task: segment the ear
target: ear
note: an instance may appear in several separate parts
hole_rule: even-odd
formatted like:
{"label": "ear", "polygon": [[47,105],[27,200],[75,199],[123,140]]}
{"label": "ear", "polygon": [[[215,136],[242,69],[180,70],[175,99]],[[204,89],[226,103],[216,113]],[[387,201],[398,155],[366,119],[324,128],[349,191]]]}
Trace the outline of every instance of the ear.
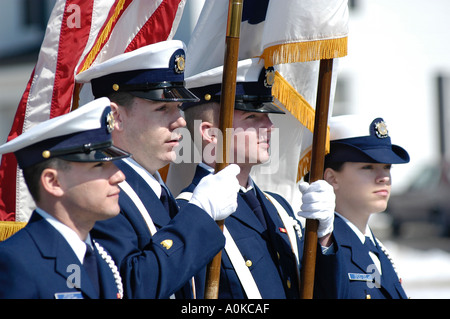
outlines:
{"label": "ear", "polygon": [[203,141],[207,142],[208,144],[211,143],[217,143],[217,139],[216,132],[217,128],[214,127],[212,123],[208,122],[205,121],[200,124],[199,128]]}
{"label": "ear", "polygon": [[64,194],[64,190],[61,186],[59,179],[58,172],[56,169],[51,168],[47,168],[43,170],[43,171],[40,179],[42,188],[48,193],[56,197],[60,197]]}
{"label": "ear", "polygon": [[122,108],[119,107],[117,103],[113,102],[110,103],[111,108],[114,118],[114,130],[122,131],[123,129],[123,112]]}
{"label": "ear", "polygon": [[324,172],[324,180],[328,182],[335,190],[338,188],[338,183],[337,172],[334,170],[330,168],[326,168]]}

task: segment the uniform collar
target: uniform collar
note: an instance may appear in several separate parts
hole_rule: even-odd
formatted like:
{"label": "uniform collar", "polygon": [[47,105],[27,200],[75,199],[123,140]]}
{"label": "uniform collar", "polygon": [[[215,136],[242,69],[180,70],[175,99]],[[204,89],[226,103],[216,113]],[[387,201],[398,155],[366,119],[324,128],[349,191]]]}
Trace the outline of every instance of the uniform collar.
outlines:
{"label": "uniform collar", "polygon": [[83,262],[84,257],[86,250],[86,243],[92,247],[92,243],[91,238],[89,232],[85,241],[82,241],[79,237],[77,233],[66,225],[61,222],[54,217],[43,210],[37,207],[36,212],[58,231],[65,239],[72,249],[81,263]]}
{"label": "uniform collar", "polygon": [[256,193],[256,190],[255,185],[253,180],[250,176],[250,174],[248,177],[247,188],[245,188],[241,186],[241,191],[245,192],[244,193],[249,191],[252,190]]}
{"label": "uniform collar", "polygon": [[[249,187],[245,188],[241,186],[240,187],[240,191],[244,192],[245,193],[250,190],[253,189],[254,189],[254,183],[251,177],[249,175],[248,180],[248,186]],[[214,168],[202,162],[198,164],[200,165],[199,166],[203,168],[209,172],[212,173],[214,173]]]}
{"label": "uniform collar", "polygon": [[164,183],[158,171],[153,175],[149,173],[149,172],[133,159],[131,158],[127,158],[123,159],[123,161],[135,170],[146,182],[151,188],[158,198],[160,198],[161,194],[161,185],[164,185]]}
{"label": "uniform collar", "polygon": [[366,225],[365,233],[363,234],[353,223],[343,216],[337,212],[334,213],[341,218],[348,226],[357,236],[358,237],[362,244],[364,244],[365,240],[365,237],[369,237],[374,244],[375,244],[374,237],[373,239],[372,233],[368,225]]}
{"label": "uniform collar", "polygon": [[202,162],[201,161],[198,165],[204,169],[211,173],[214,173],[214,168]]}

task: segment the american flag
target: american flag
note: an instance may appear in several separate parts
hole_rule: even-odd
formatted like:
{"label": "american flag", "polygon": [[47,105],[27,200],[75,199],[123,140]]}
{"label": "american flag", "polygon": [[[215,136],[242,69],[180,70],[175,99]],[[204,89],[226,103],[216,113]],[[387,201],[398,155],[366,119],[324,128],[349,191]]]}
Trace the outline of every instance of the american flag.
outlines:
{"label": "american flag", "polygon": [[[172,38],[177,28],[182,15],[186,0],[57,0],[50,17],[37,62],[17,109],[13,124],[7,139],[8,141],[18,136],[36,124],[46,120],[69,112],[79,106],[79,97],[82,87],[74,82],[75,75],[95,64],[106,60],[121,53],[128,52],[149,44],[167,40]],[[35,204],[30,196],[15,158],[13,154],[3,154],[0,169],[0,221],[28,221]]]}

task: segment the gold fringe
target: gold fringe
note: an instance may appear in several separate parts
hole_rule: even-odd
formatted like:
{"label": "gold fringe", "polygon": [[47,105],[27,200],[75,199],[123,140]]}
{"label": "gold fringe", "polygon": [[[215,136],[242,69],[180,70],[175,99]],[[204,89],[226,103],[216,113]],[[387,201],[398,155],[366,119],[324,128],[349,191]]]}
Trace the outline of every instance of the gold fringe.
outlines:
{"label": "gold fringe", "polygon": [[[303,177],[310,171],[311,167],[312,150],[311,146],[310,146],[305,154],[305,151],[301,156],[298,165],[297,177],[296,182],[300,181],[302,177]],[[328,154],[330,151],[329,135],[330,131],[328,126],[327,137],[325,154]]]}
{"label": "gold fringe", "polygon": [[313,133],[314,123],[315,111],[303,97],[303,96],[294,89],[291,84],[286,81],[277,70],[275,73],[275,80],[274,84],[272,88],[272,93],[295,118],[304,126]]}
{"label": "gold fringe", "polygon": [[278,64],[300,62],[305,62],[324,59],[332,59],[347,56],[347,47],[348,37],[343,37],[341,38],[331,39],[301,42],[287,43],[272,46],[265,49],[262,55],[266,67]]}
{"label": "gold fringe", "polygon": [[[306,153],[304,152],[301,156],[298,164],[297,177],[296,181],[298,182],[299,181],[309,172],[311,168],[312,148],[313,147],[309,146]],[[328,126],[327,135],[326,146],[325,155],[329,153],[330,151],[329,135],[330,131]]]}
{"label": "gold fringe", "polygon": [[[112,31],[112,24],[117,18],[119,14],[123,9],[124,4],[125,0],[121,0],[117,5],[114,13],[103,30],[98,40],[91,49],[84,63],[82,68],[79,73],[80,73],[88,69],[92,64],[100,49],[102,45],[109,37],[109,35]],[[79,106],[79,95],[81,90],[82,84],[80,83],[75,83],[75,85],[72,100],[72,107],[71,111],[76,110]]]}
{"label": "gold fringe", "polygon": [[2,241],[6,239],[11,236],[24,227],[28,223],[24,222],[4,221],[0,221],[0,241]]}
{"label": "gold fringe", "polygon": [[309,171],[311,166],[311,161],[312,151],[310,146],[309,149],[307,153],[302,156],[301,157],[298,164],[297,181],[296,179],[297,182],[301,180],[302,177],[306,175]]}
{"label": "gold fringe", "polygon": [[98,40],[90,51],[83,66],[83,67],[79,73],[83,72],[84,71],[90,67],[98,53],[103,43],[109,38],[109,34],[111,33],[112,29],[112,25],[117,19],[124,6],[125,0],[120,0],[117,5],[114,13],[103,30],[101,34],[98,39]]}
{"label": "gold fringe", "polygon": [[[272,88],[272,93],[296,119],[312,133],[314,132],[315,111],[303,97],[303,96],[294,89],[290,83],[286,81],[277,70],[275,73],[275,82]],[[311,145],[307,152],[302,154],[298,164],[297,182],[310,170],[311,162]],[[330,130],[328,126],[326,145],[326,154],[329,153]]]}

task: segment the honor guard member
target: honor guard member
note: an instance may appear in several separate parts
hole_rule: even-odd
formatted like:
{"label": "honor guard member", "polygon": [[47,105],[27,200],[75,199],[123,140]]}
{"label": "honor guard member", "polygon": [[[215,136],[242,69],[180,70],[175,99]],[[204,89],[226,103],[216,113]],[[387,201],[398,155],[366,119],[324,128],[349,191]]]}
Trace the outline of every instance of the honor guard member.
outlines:
{"label": "honor guard member", "polygon": [[184,101],[196,101],[197,97],[184,87],[185,45],[180,41],[174,40],[154,44],[114,57],[79,74],[76,79],[80,82],[91,82],[94,97],[106,96],[110,98],[115,120],[114,143],[133,154],[133,158],[125,159],[116,163],[126,176],[126,181],[120,184],[121,190],[119,201],[121,212],[117,217],[96,224],[93,235],[108,250],[119,265],[124,283],[125,298],[169,298],[177,291],[176,298],[192,298],[189,286],[190,279],[212,259],[224,246],[224,236],[214,220],[224,219],[235,210],[237,203],[238,182],[236,178],[239,168],[234,165],[205,181],[185,208],[179,211],[175,200],[157,172],[176,158],[174,148],[178,145],[181,135],[176,130],[186,125],[179,108]]}
{"label": "honor guard member", "polygon": [[336,273],[333,281],[321,281],[321,274],[331,271],[325,262],[320,263],[324,268],[316,269],[317,279],[314,294],[316,298],[361,299],[365,298],[378,299],[405,298],[407,297],[402,287],[391,258],[381,243],[374,235],[368,225],[369,215],[384,211],[387,205],[391,191],[391,164],[409,163],[409,155],[402,147],[392,144],[386,124],[382,118],[369,118],[353,115],[346,115],[330,119],[331,141],[330,152],[325,159],[324,179],[333,186],[336,196],[336,209],[334,227],[335,248],[340,271]]}
{"label": "honor guard member", "polygon": [[[251,168],[269,160],[269,149],[273,125],[268,114],[281,115],[285,113],[274,103],[271,88],[274,78],[274,69],[264,69],[264,62],[257,59],[249,59],[238,62],[232,141],[230,149],[230,162],[237,164],[241,170],[238,176],[240,186],[237,211],[225,220],[224,232],[226,237],[225,250],[222,254],[219,294],[219,298],[248,299],[268,298],[279,299],[299,297],[299,275],[302,252],[301,228],[290,205],[282,196],[273,193],[263,192],[250,177]],[[200,98],[200,102],[183,104],[187,125],[192,137],[202,135],[201,145],[197,147],[203,151],[203,162],[198,165],[192,182],[177,198],[180,206],[186,205],[187,201],[200,185],[201,181],[212,173],[215,165],[215,156],[210,155],[211,146],[217,145],[222,74],[223,66],[186,78],[187,87]],[[324,180],[310,185],[303,184],[305,194],[321,193],[314,202],[306,203],[311,207],[304,215],[320,220],[319,235],[324,243],[331,237],[335,198],[332,189]],[[199,273],[197,290],[203,290],[204,282],[204,273]]]}
{"label": "honor guard member", "polygon": [[111,133],[113,125],[109,99],[104,98],[96,100],[69,113],[38,124],[16,138],[0,146],[0,154],[14,152],[31,194],[37,206],[26,226],[14,235],[0,244],[0,298],[26,299],[75,298],[119,298],[122,293],[122,282],[116,266],[104,248],[91,239],[90,231],[96,221],[111,218],[117,215],[120,210],[118,202],[120,190],[118,184],[124,180],[125,176],[112,162],[119,159],[129,157],[128,153],[112,145]]}

